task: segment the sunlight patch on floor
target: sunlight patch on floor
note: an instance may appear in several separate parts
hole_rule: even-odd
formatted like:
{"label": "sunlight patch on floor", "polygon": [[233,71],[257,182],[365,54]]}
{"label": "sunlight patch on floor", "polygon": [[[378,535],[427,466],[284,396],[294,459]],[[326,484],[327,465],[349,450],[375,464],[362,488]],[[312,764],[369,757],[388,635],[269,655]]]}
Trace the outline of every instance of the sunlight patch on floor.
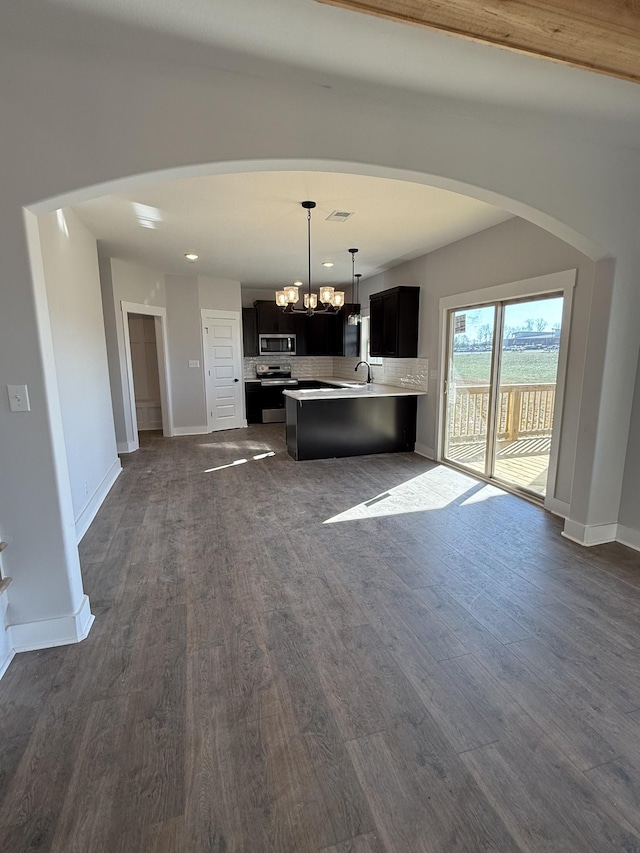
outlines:
{"label": "sunlight patch on floor", "polygon": [[[247,463],[250,459],[244,458],[240,458],[226,464],[206,469],[205,469],[203,473],[209,473],[236,466]],[[275,451],[268,451],[252,456],[251,461],[256,461],[275,456]]]}
{"label": "sunlight patch on floor", "polygon": [[503,490],[491,485],[487,485],[468,497],[460,503],[461,506],[465,506],[479,503],[494,497],[504,496],[506,494]]}
{"label": "sunlight patch on floor", "polygon": [[505,494],[493,486],[481,487],[477,494],[467,494],[479,488],[478,481],[464,474],[442,466],[438,466],[392,488],[326,520],[324,524],[442,509],[454,503],[462,505],[475,502],[476,497],[479,501]]}

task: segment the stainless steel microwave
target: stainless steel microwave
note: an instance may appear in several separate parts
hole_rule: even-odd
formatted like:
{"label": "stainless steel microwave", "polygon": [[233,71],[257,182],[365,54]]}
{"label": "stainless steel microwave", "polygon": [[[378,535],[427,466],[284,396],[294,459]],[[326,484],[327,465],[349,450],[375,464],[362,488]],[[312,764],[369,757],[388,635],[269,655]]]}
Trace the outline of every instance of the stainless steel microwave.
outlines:
{"label": "stainless steel microwave", "polygon": [[296,334],[259,334],[259,355],[274,355],[279,354],[296,355]]}

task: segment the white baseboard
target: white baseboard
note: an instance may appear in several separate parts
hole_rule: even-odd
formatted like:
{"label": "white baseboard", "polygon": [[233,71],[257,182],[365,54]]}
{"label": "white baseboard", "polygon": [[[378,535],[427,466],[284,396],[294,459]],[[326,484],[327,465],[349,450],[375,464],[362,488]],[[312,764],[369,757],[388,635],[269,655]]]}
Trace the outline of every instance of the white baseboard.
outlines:
{"label": "white baseboard", "polygon": [[640,530],[628,527],[618,524],[617,533],[617,541],[635,550],[640,551]]}
{"label": "white baseboard", "polygon": [[416,443],[415,448],[415,453],[429,459],[433,461],[435,460],[435,450],[420,443]]}
{"label": "white baseboard", "polygon": [[15,655],[15,651],[10,631],[5,628],[5,623],[8,601],[7,592],[6,588],[0,595],[0,679],[3,676],[12,660]]}
{"label": "white baseboard", "polygon": [[99,509],[116,480],[122,471],[120,460],[116,459],[91,497],[75,522],[76,530],[76,538],[78,543],[82,539],[96,515]]}
{"label": "white baseboard", "polygon": [[[8,641],[8,646],[6,641],[0,641],[0,679],[3,677],[7,670],[16,653],[11,644],[10,638]],[[7,638],[9,637],[9,632],[5,631]]]}
{"label": "white baseboard", "polygon": [[29,651],[76,643],[86,638],[94,621],[94,617],[90,610],[89,598],[85,594],[76,613],[67,616],[27,623],[8,625],[12,646],[16,652]]}
{"label": "white baseboard", "polygon": [[139,447],[139,443],[137,441],[117,442],[117,453],[128,453],[135,452]]}
{"label": "white baseboard", "polygon": [[562,536],[571,540],[579,544],[587,547],[616,541],[618,524],[612,523],[593,525],[584,525],[566,518]]}
{"label": "white baseboard", "polygon": [[208,434],[209,431],[207,426],[200,426],[198,427],[174,427],[173,432],[173,436],[182,436],[197,435]]}
{"label": "white baseboard", "polygon": [[570,505],[565,502],[555,498],[547,497],[544,501],[544,505],[545,509],[556,515],[566,519],[569,515]]}

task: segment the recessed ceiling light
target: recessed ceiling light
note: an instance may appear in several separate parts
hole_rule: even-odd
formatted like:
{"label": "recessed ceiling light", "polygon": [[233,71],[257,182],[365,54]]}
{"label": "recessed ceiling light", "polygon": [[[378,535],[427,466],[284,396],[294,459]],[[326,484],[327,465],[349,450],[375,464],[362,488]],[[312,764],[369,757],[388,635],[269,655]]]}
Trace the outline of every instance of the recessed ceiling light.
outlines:
{"label": "recessed ceiling light", "polygon": [[185,256],[186,259],[191,262],[195,262],[199,258],[198,254],[194,253],[186,253]]}
{"label": "recessed ceiling light", "polygon": [[297,280],[293,282],[293,286],[294,286],[298,287],[303,286],[303,282],[301,280]]}
{"label": "recessed ceiling light", "polygon": [[325,261],[322,265],[327,268],[331,268],[334,266],[334,262],[329,261]]}

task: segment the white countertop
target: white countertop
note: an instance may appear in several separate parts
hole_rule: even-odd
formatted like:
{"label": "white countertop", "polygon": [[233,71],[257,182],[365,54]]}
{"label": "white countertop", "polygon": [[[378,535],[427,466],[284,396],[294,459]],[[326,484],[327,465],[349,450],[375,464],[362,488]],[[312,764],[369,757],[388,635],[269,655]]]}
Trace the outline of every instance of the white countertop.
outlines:
{"label": "white countertop", "polygon": [[313,377],[318,381],[329,383],[336,387],[315,389],[285,389],[282,393],[299,401],[306,401],[336,399],[347,399],[364,397],[415,396],[424,396],[427,392],[416,389],[405,388],[375,383],[363,383],[329,377]]}

